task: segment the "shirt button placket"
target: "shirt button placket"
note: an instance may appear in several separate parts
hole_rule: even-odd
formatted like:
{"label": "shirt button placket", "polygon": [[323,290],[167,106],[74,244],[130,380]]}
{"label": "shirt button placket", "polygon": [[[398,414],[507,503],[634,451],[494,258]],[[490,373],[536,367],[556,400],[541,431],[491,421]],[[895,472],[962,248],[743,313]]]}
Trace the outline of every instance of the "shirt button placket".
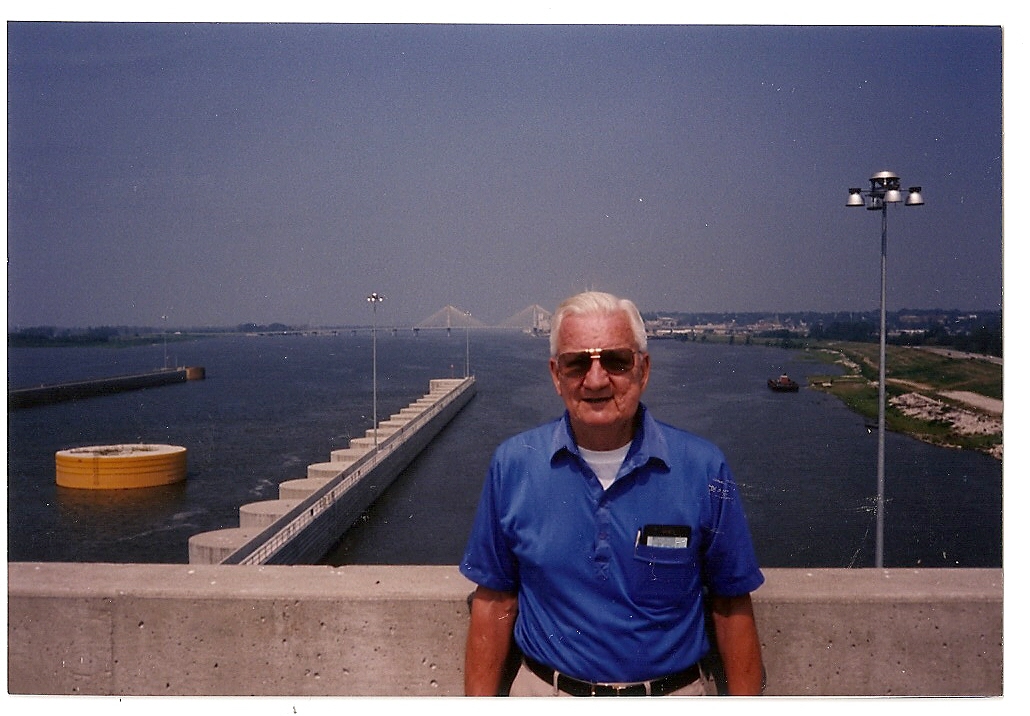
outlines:
{"label": "shirt button placket", "polygon": [[602,497],[595,512],[595,561],[601,573],[602,578],[607,578],[608,566],[612,556],[612,548],[609,540],[611,531],[611,514],[606,498]]}

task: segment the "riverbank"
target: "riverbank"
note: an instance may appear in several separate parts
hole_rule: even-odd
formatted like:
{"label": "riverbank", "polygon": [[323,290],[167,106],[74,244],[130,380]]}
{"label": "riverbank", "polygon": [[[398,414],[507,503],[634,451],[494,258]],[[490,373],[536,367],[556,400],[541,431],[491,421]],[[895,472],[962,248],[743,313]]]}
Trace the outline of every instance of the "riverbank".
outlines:
{"label": "riverbank", "polygon": [[[887,390],[888,404],[885,419],[888,428],[938,446],[981,451],[1001,461],[1003,454],[1003,364],[997,357],[929,351],[911,347],[887,346]],[[822,358],[843,368],[843,376],[810,376],[809,386],[837,397],[865,417],[875,421],[878,414],[878,344],[840,343],[822,344],[811,349]]]}

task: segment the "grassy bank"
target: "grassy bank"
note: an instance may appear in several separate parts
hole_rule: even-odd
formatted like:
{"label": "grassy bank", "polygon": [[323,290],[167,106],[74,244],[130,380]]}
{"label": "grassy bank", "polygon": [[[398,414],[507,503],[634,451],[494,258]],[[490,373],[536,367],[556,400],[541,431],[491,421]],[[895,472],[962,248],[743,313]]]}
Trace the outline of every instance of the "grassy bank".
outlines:
{"label": "grassy bank", "polygon": [[[888,429],[910,435],[930,443],[951,447],[979,450],[1000,458],[1003,437],[1001,415],[983,405],[988,402],[977,397],[1000,402],[1002,398],[1003,366],[985,360],[947,356],[911,347],[887,346],[887,408],[885,419]],[[840,398],[851,408],[875,423],[878,415],[878,375],[879,345],[866,343],[828,342],[809,346],[813,355],[843,367],[844,375],[814,375],[809,377],[809,386]]]}

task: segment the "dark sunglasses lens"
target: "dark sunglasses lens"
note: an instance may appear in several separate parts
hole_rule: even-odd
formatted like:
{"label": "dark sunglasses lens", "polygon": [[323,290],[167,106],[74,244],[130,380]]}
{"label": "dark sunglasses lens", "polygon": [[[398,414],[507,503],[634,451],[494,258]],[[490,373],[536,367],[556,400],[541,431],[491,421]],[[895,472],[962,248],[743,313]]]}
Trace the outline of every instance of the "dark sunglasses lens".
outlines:
{"label": "dark sunglasses lens", "polygon": [[584,352],[561,354],[558,359],[561,370],[567,376],[585,375],[590,370],[592,359],[590,353]]}
{"label": "dark sunglasses lens", "polygon": [[600,355],[601,366],[609,373],[625,373],[632,369],[635,355],[633,351],[629,349],[612,349],[602,351]]}
{"label": "dark sunglasses lens", "polygon": [[630,371],[633,367],[635,359],[635,352],[631,349],[605,349],[596,354],[586,351],[559,354],[558,361],[559,367],[564,376],[577,377],[586,375],[590,370],[594,355],[598,356],[602,369],[611,374],[621,374]]}

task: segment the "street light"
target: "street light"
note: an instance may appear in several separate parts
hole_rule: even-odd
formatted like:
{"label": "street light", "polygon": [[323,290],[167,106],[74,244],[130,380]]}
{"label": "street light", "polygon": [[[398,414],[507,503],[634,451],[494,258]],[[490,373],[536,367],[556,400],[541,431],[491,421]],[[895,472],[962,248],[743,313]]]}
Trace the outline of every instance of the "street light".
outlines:
{"label": "street light", "polygon": [[466,349],[465,372],[465,378],[470,377],[470,360],[469,337],[469,332],[471,320],[471,311],[465,311],[466,323]]}
{"label": "street light", "polygon": [[[886,367],[886,263],[887,241],[887,205],[902,202],[901,179],[890,171],[881,171],[870,178],[870,189],[864,192],[859,188],[850,188],[846,207],[865,207],[870,211],[881,210],[881,269],[879,367],[877,480],[876,515],[876,544],[875,567],[883,568],[884,537],[885,491],[884,487],[885,445]],[[923,206],[922,187],[914,186],[909,188],[904,202],[905,206]],[[863,194],[869,197],[869,205],[866,206]]]}
{"label": "street light", "polygon": [[168,368],[167,337],[167,315],[162,315],[161,317],[164,323],[162,334],[163,332],[164,361],[163,368],[165,370],[169,369]]}
{"label": "street light", "polygon": [[373,313],[372,331],[373,347],[373,426],[374,450],[378,453],[378,431],[377,408],[377,366],[376,343],[376,310],[377,304],[382,302],[385,297],[374,292],[365,299],[372,305]]}

